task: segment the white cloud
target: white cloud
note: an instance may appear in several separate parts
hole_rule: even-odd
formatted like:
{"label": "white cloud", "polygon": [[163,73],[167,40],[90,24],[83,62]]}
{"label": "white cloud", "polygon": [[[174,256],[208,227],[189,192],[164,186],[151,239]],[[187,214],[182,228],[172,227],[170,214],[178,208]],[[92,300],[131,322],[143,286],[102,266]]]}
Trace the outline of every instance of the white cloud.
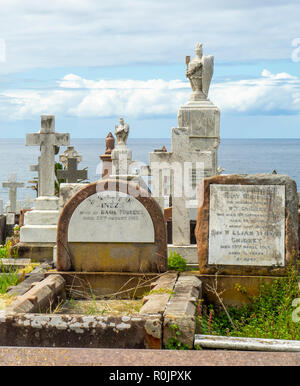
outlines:
{"label": "white cloud", "polygon": [[254,59],[267,59],[290,58],[293,48],[291,44],[299,28],[300,0],[271,0],[267,1],[233,0],[212,0],[208,2],[204,0],[126,0],[112,0],[108,2],[96,0],[57,0],[38,2],[34,0],[1,0],[0,11],[0,36],[6,39],[8,48],[8,59],[6,66],[1,66],[2,73],[14,72],[35,67],[128,65],[138,63],[183,63],[185,55],[191,55],[194,44],[199,40],[203,42],[205,51],[214,55],[219,60],[236,61]]}
{"label": "white cloud", "polygon": [[300,78],[284,73],[273,74],[266,69],[262,71],[261,78],[246,80],[242,80],[233,82],[229,81],[224,83],[216,84],[212,87],[211,97],[214,102],[221,107],[222,111],[237,112],[244,112],[269,115],[268,114],[300,114]]}
{"label": "white cloud", "polygon": [[[155,79],[143,81],[129,79],[125,80],[96,80],[86,79],[74,74],[68,74],[59,81],[55,90],[9,90],[0,92],[0,116],[4,119],[17,120],[34,118],[42,113],[49,113],[82,118],[95,118],[114,117],[122,115],[137,118],[169,116],[176,115],[179,107],[187,101],[191,92],[189,83],[178,80],[171,80]],[[221,83],[213,83],[210,92],[210,99],[224,112],[273,115],[280,114],[299,114],[300,108],[300,78],[284,73],[273,74],[265,68],[259,78],[246,80],[228,81]]]}

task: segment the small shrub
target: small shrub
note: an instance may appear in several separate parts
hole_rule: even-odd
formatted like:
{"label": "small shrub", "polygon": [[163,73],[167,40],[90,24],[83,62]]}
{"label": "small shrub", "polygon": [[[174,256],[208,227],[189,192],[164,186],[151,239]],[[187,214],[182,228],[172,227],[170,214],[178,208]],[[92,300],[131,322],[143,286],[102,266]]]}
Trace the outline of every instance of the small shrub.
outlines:
{"label": "small shrub", "polygon": [[171,270],[175,270],[179,272],[182,272],[186,270],[187,268],[187,263],[185,259],[179,254],[175,252],[171,251],[168,260],[168,269]]}

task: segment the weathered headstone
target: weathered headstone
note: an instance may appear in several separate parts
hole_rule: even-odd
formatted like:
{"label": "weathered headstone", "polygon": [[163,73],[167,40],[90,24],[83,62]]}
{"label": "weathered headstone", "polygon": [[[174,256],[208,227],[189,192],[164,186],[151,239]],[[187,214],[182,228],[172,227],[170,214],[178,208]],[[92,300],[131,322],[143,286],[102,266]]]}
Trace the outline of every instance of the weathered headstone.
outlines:
{"label": "weathered headstone", "polygon": [[2,186],[5,188],[9,188],[9,209],[8,211],[12,213],[16,213],[17,209],[17,188],[21,188],[24,187],[24,183],[18,182],[17,183],[16,174],[12,172],[11,176],[8,181],[2,183]]}
{"label": "weathered headstone", "polygon": [[288,265],[296,263],[298,252],[298,201],[296,184],[290,177],[277,174],[263,175],[230,175],[213,177],[205,179],[200,192],[198,218],[196,234],[199,253],[199,265],[200,273],[213,274],[217,272],[221,274],[256,275],[281,275],[285,273]]}
{"label": "weathered headstone", "polygon": [[69,200],[62,211],[58,225],[57,240],[57,269],[63,271],[71,270],[93,272],[164,272],[167,268],[167,259],[166,230],[162,211],[154,199],[136,183],[122,180],[106,179],[86,186],[82,189]]}
{"label": "weathered headstone", "polygon": [[69,134],[65,133],[59,133],[55,132],[55,117],[52,115],[41,115],[41,128],[38,133],[28,134],[26,136],[26,146],[40,146],[41,153],[40,157],[39,168],[40,177],[39,175],[39,195],[44,196],[53,197],[55,193],[55,173],[54,169],[55,161],[55,156],[58,146],[66,146],[70,143]]}
{"label": "weathered headstone", "polygon": [[82,181],[86,179],[87,179],[87,170],[78,170],[77,168],[78,160],[75,158],[68,158],[67,161],[67,168],[64,170],[59,170],[57,171],[57,175],[58,179],[61,179],[66,180],[67,183],[77,183],[78,181]]}
{"label": "weathered headstone", "polygon": [[3,215],[3,201],[4,200],[0,199],[0,216]]}

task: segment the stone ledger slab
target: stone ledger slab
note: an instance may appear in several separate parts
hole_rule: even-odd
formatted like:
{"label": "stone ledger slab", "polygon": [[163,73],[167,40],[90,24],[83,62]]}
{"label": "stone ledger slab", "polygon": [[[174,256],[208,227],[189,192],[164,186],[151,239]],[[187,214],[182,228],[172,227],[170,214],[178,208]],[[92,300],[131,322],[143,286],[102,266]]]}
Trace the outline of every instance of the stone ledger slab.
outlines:
{"label": "stone ledger slab", "polygon": [[295,181],[285,175],[258,174],[254,175],[224,175],[206,178],[199,189],[199,205],[196,232],[200,273],[210,274],[249,275],[265,275],[280,276],[285,274],[289,264],[296,264],[299,246],[298,233],[298,206],[297,187]]}

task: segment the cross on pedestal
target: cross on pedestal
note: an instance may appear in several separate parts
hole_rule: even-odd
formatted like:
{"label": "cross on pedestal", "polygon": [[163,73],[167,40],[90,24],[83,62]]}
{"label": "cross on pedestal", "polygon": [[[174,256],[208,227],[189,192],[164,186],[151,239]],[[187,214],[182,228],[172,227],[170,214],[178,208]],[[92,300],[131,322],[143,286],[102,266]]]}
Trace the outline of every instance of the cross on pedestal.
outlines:
{"label": "cross on pedestal", "polygon": [[56,147],[63,146],[68,146],[70,141],[69,134],[67,133],[59,133],[55,132],[55,117],[52,115],[41,115],[41,128],[39,132],[26,135],[26,146],[40,146],[41,156],[40,154],[39,171],[39,196],[55,196],[55,155]]}
{"label": "cross on pedestal", "polygon": [[10,208],[10,212],[15,213],[16,213],[17,205],[17,199],[16,201],[17,195],[17,188],[19,188],[24,187],[24,183],[18,182],[17,182],[15,173],[13,173],[8,181],[2,183],[2,186],[5,188],[9,188],[9,194]]}
{"label": "cross on pedestal", "polygon": [[67,181],[67,183],[77,183],[79,179],[81,181],[87,179],[87,170],[78,170],[77,168],[77,164],[78,162],[76,158],[68,158],[68,168],[65,170],[58,170],[57,175],[58,179],[63,179]]}

